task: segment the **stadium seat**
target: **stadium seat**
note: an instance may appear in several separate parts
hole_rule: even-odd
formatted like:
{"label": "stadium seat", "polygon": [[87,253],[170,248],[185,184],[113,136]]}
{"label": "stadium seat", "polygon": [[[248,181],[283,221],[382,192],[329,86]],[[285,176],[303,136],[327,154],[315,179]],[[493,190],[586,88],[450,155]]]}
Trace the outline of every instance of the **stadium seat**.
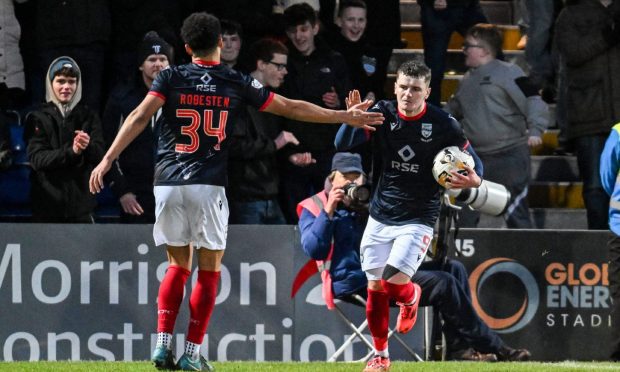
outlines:
{"label": "stadium seat", "polygon": [[27,146],[23,137],[24,129],[19,112],[15,111],[6,111],[2,113],[9,119],[10,142],[13,163],[9,169],[0,173],[0,221],[9,222],[15,222],[27,220],[31,217],[30,198],[30,182],[29,178],[31,169],[29,164],[26,150]]}

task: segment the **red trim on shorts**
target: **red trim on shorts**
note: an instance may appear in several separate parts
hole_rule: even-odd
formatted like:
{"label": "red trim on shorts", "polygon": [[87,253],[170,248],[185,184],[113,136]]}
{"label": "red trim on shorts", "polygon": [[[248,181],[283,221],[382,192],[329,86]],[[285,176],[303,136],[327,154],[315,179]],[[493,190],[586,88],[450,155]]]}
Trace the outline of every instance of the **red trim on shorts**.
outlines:
{"label": "red trim on shorts", "polygon": [[275,96],[276,95],[272,92],[270,92],[269,96],[265,102],[259,109],[259,111],[263,111],[270,105],[273,100]]}

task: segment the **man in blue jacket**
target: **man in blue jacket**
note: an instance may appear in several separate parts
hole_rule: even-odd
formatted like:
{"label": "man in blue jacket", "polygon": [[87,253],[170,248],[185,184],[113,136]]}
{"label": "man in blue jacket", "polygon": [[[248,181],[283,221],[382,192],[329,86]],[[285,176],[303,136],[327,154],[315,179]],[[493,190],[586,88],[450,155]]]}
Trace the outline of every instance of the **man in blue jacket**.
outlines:
{"label": "man in blue jacket", "polygon": [[[302,247],[307,255],[316,260],[331,260],[329,269],[334,297],[344,299],[355,293],[367,297],[367,278],[361,267],[359,249],[368,214],[364,207],[345,194],[344,188],[350,184],[363,185],[366,180],[362,169],[361,158],[358,154],[346,153],[336,153],[332,163],[332,171],[328,176],[323,191],[303,201],[298,205],[299,223]],[[444,266],[439,262],[424,262],[412,278],[413,282],[421,287],[420,306],[434,306],[441,314],[444,320],[443,331],[446,337],[448,350],[447,357],[452,360],[489,361],[506,360],[518,361],[528,359],[530,354],[527,350],[510,348],[479,318],[472,306],[467,272],[460,262],[448,259]]]}

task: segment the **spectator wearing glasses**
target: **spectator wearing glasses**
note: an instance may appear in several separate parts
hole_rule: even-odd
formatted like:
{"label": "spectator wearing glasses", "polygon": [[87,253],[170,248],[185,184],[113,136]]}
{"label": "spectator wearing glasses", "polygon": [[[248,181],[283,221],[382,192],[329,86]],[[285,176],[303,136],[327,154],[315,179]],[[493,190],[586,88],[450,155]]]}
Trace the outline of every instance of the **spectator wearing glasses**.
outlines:
{"label": "spectator wearing glasses", "polygon": [[[280,117],[248,106],[242,118],[236,123],[230,143],[229,158],[229,185],[227,192],[229,203],[231,224],[285,224],[285,220],[278,201],[279,185],[279,174],[277,164],[277,152],[289,145],[299,143],[292,133],[281,129],[282,121]],[[274,90],[280,87],[287,73],[286,69],[288,50],[282,43],[271,39],[261,39],[252,45],[249,52],[254,68],[250,74],[261,85]]]}
{"label": "spectator wearing glasses", "polygon": [[[502,39],[500,31],[496,26],[488,24],[477,24],[467,32],[463,46],[465,57],[465,63],[469,68],[454,95],[447,104],[445,109],[459,121],[485,167],[485,179],[505,185],[512,195],[510,204],[504,216],[508,228],[531,228],[527,198],[530,173],[530,147],[542,144],[541,136],[548,123],[547,105],[543,102],[537,90],[518,66],[497,59],[497,54],[501,51]],[[476,225],[479,218],[479,212],[463,211],[462,226]]]}

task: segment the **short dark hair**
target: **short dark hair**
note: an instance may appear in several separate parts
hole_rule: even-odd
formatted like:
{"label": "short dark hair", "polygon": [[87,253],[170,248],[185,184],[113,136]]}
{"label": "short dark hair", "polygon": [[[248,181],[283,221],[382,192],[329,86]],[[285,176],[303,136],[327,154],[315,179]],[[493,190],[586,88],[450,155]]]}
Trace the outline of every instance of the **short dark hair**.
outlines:
{"label": "short dark hair", "polygon": [[204,55],[209,54],[217,48],[218,41],[221,35],[221,26],[219,20],[214,16],[205,12],[200,12],[198,13],[193,13],[185,19],[181,28],[181,36],[184,42],[193,50],[196,55]]}
{"label": "short dark hair", "polygon": [[220,19],[221,29],[221,34],[224,35],[232,35],[237,34],[240,36],[239,37],[243,38],[243,30],[241,24],[235,21],[226,19],[222,19],[221,21]]}
{"label": "short dark hair", "polygon": [[260,60],[267,62],[271,61],[276,53],[281,54],[288,55],[288,48],[282,43],[274,39],[268,38],[264,38],[257,41],[250,47],[249,52],[252,64],[251,69],[255,71],[257,61]]}
{"label": "short dark hair", "polygon": [[295,27],[299,25],[302,25],[308,22],[313,26],[317,24],[318,20],[317,14],[313,8],[309,4],[305,3],[300,3],[289,6],[285,11],[283,15],[284,25],[285,28]]}
{"label": "short dark hair", "polygon": [[431,71],[429,67],[420,59],[414,59],[407,61],[400,65],[396,73],[401,73],[406,76],[416,78],[423,78],[426,83],[430,82],[431,78]]}
{"label": "short dark hair", "polygon": [[367,9],[366,3],[362,0],[344,0],[340,2],[340,5],[338,11],[338,16],[341,17],[345,9],[352,7],[359,8]]}
{"label": "short dark hair", "polygon": [[498,27],[492,24],[484,23],[478,23],[470,28],[466,33],[465,37],[472,37],[483,42],[485,46],[489,48],[489,52],[495,57],[502,51],[502,47],[503,41],[502,34]]}
{"label": "short dark hair", "polygon": [[79,74],[77,70],[71,67],[62,67],[62,68],[58,70],[53,73],[53,78],[60,76],[71,77],[79,79]]}

